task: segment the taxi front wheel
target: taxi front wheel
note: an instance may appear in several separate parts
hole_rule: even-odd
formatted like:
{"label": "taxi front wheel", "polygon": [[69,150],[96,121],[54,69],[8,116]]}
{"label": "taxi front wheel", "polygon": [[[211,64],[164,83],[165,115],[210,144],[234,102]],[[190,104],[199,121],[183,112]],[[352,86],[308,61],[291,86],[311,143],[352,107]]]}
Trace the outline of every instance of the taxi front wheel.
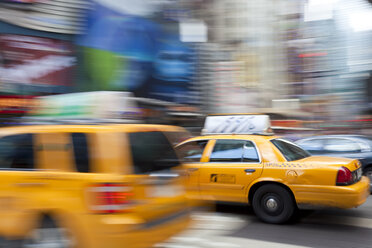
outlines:
{"label": "taxi front wheel", "polygon": [[253,197],[252,206],[254,211],[258,218],[265,222],[269,223],[276,224],[284,223],[290,220],[295,213],[296,205],[290,193],[285,189],[277,185],[272,184],[268,184],[262,186],[258,188]]}

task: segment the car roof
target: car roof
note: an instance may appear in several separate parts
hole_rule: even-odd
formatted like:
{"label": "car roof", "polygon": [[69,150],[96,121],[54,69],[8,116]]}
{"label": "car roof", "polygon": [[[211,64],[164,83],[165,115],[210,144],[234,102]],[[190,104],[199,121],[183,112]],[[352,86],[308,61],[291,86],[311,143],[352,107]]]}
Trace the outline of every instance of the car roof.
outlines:
{"label": "car roof", "polygon": [[206,135],[198,136],[188,139],[187,142],[192,141],[202,140],[217,139],[239,139],[258,140],[269,140],[277,138],[279,138],[278,136],[270,135],[262,135],[242,134],[218,134],[216,135]]}
{"label": "car roof", "polygon": [[164,131],[175,132],[184,131],[184,129],[180,127],[174,126],[163,125],[143,124],[95,124],[89,125],[85,124],[83,125],[36,125],[24,126],[6,127],[0,128],[0,135],[4,135],[21,133],[38,132],[82,132],[115,131],[133,132],[159,131]]}
{"label": "car roof", "polygon": [[209,114],[206,116],[229,116],[244,115],[267,115],[263,113],[216,113],[214,114]]}
{"label": "car roof", "polygon": [[356,139],[370,139],[370,137],[361,135],[347,134],[336,134],[332,135],[325,135],[313,136],[297,140],[296,142],[299,141],[311,140],[316,139],[325,139],[340,138],[344,138],[349,139],[347,138]]}

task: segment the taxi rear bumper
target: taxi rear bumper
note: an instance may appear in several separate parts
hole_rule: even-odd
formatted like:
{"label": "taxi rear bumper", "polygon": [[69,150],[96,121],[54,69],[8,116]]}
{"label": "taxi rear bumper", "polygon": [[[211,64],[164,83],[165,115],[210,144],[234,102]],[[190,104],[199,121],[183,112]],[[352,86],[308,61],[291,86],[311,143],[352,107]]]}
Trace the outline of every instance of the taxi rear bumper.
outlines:
{"label": "taxi rear bumper", "polygon": [[[155,244],[163,241],[171,236],[176,234],[187,228],[191,220],[191,211],[188,209],[184,209],[152,220],[147,221],[130,214],[126,216],[111,216],[107,215],[91,216],[87,229],[86,227],[85,240],[81,243],[85,244],[83,247],[97,248],[102,247],[122,247],[135,248],[150,247]],[[100,229],[94,228],[89,228],[89,227],[100,226]]]}
{"label": "taxi rear bumper", "polygon": [[350,208],[361,206],[365,202],[367,198],[370,194],[370,183],[368,177],[363,177],[360,181],[352,185],[346,186],[329,186],[307,185],[300,185],[292,186],[297,204],[301,208],[306,206],[323,207]]}

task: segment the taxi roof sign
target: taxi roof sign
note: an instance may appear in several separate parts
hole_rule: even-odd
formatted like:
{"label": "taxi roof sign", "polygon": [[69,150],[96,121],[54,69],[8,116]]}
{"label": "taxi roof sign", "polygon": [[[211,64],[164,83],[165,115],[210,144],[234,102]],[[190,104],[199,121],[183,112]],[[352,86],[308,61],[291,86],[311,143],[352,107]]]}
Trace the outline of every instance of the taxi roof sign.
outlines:
{"label": "taxi roof sign", "polygon": [[133,96],[130,92],[108,91],[96,91],[94,92],[86,92],[72,93],[56,95],[37,97],[38,102],[38,107],[32,112],[30,117],[35,119],[42,120],[65,121],[70,120],[83,121],[83,120],[87,121],[96,120],[94,121],[129,122],[136,121],[141,113],[135,101]]}
{"label": "taxi roof sign", "polygon": [[228,115],[222,114],[224,115],[211,115],[207,116],[205,122],[204,127],[202,131],[202,135],[211,134],[258,134],[271,135],[272,133],[270,125],[270,119],[268,115],[258,114],[234,114]]}

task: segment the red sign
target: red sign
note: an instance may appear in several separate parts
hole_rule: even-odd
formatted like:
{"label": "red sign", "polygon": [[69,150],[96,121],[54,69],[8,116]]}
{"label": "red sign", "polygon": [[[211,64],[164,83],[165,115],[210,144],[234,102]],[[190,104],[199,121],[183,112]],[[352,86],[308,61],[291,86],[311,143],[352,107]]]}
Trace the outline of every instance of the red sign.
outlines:
{"label": "red sign", "polygon": [[24,114],[32,110],[38,106],[38,100],[33,96],[20,96],[18,95],[14,96],[0,95],[0,114]]}
{"label": "red sign", "polygon": [[325,56],[328,54],[325,52],[316,52],[312,53],[306,53],[300,54],[297,56],[301,58],[310,57],[314,57]]}
{"label": "red sign", "polygon": [[55,85],[66,86],[71,84],[73,71],[76,61],[72,51],[72,45],[68,42],[46,38],[18,35],[2,34],[0,37],[0,83],[13,83],[37,85]]}

